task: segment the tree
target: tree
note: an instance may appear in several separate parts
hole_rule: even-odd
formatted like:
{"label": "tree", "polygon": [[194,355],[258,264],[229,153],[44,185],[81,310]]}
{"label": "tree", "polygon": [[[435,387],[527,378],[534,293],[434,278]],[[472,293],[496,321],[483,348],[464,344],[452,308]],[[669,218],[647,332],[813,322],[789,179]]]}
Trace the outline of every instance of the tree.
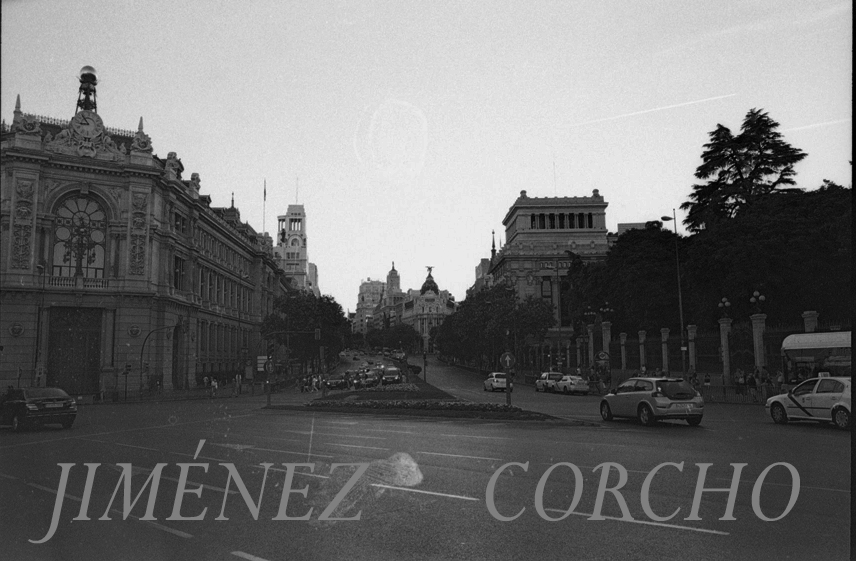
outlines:
{"label": "tree", "polygon": [[720,124],[709,134],[710,142],[704,145],[703,162],[696,170],[695,177],[708,183],[694,185],[690,200],[681,205],[681,209],[688,212],[684,223],[690,231],[697,232],[705,229],[720,221],[734,218],[742,210],[754,204],[758,198],[769,194],[781,186],[794,185],[794,166],[808,155],[785,142],[781,134],[776,131],[779,125],[760,109],[751,109],[745,117],[740,134],[734,136],[728,128]]}

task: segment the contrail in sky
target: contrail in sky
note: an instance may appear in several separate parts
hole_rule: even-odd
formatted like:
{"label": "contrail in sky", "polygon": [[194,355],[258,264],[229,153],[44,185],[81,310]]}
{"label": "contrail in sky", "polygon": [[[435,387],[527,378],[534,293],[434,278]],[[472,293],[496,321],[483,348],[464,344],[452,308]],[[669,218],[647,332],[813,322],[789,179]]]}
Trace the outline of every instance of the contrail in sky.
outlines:
{"label": "contrail in sky", "polygon": [[842,119],[812,124],[786,129],[779,132],[788,132],[801,130],[820,127],[849,122],[853,119],[847,117],[846,119]]}
{"label": "contrail in sky", "polygon": [[584,122],[571,125],[569,127],[575,127],[620,119],[633,116],[675,108],[697,104],[732,97],[738,95],[735,93],[687,102],[645,110],[599,119]]}

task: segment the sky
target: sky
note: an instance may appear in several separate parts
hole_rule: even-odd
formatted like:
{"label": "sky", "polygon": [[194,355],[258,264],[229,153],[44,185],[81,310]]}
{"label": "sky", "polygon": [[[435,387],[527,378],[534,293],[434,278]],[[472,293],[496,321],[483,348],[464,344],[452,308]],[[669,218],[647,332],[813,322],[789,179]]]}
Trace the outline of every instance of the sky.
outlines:
{"label": "sky", "polygon": [[235,205],[255,230],[275,232],[277,218],[295,201],[306,207],[309,260],[318,265],[320,290],[354,312],[361,280],[385,279],[394,261],[404,290],[420,287],[431,265],[438,286],[463,301],[480,259],[490,255],[492,229],[499,245],[504,239],[503,218],[523,189],[530,197],[589,196],[597,188],[608,204],[605,224],[614,233],[619,223],[648,221],[670,214],[689,198],[708,133],[721,123],[736,133],[749,109],[762,108],[778,123],[786,141],[809,154],[796,168],[797,187],[816,190],[825,178],[849,187],[852,183],[852,3],[838,0],[683,1],[523,2],[261,1],[3,0],[0,60],[0,116],[11,124],[17,94],[24,112],[64,119],[74,116],[80,67],[91,65],[98,71],[98,112],[108,127],[136,130],[140,117],[159,157],[175,151],[184,164],[186,179],[195,171],[214,206]]}

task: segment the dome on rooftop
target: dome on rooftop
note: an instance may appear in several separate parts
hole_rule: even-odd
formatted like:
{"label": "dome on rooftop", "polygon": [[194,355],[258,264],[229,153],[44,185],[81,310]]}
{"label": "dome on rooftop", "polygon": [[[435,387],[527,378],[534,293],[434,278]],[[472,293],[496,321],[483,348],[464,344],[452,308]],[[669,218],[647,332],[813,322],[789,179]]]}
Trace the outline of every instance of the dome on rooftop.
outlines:
{"label": "dome on rooftop", "polygon": [[420,291],[420,295],[424,295],[427,291],[432,291],[439,296],[439,290],[438,286],[434,280],[430,270],[422,286]]}

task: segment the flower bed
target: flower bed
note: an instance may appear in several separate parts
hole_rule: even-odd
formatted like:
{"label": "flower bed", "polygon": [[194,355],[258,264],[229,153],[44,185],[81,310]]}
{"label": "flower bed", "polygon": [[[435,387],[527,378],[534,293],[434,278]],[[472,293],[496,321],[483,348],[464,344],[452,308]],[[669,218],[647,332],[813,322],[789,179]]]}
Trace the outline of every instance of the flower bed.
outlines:
{"label": "flower bed", "polygon": [[505,412],[514,413],[524,411],[519,407],[493,403],[480,403],[456,401],[403,400],[367,400],[353,401],[331,400],[317,400],[306,403],[311,407],[352,407],[376,409],[399,409],[453,411],[492,412]]}

